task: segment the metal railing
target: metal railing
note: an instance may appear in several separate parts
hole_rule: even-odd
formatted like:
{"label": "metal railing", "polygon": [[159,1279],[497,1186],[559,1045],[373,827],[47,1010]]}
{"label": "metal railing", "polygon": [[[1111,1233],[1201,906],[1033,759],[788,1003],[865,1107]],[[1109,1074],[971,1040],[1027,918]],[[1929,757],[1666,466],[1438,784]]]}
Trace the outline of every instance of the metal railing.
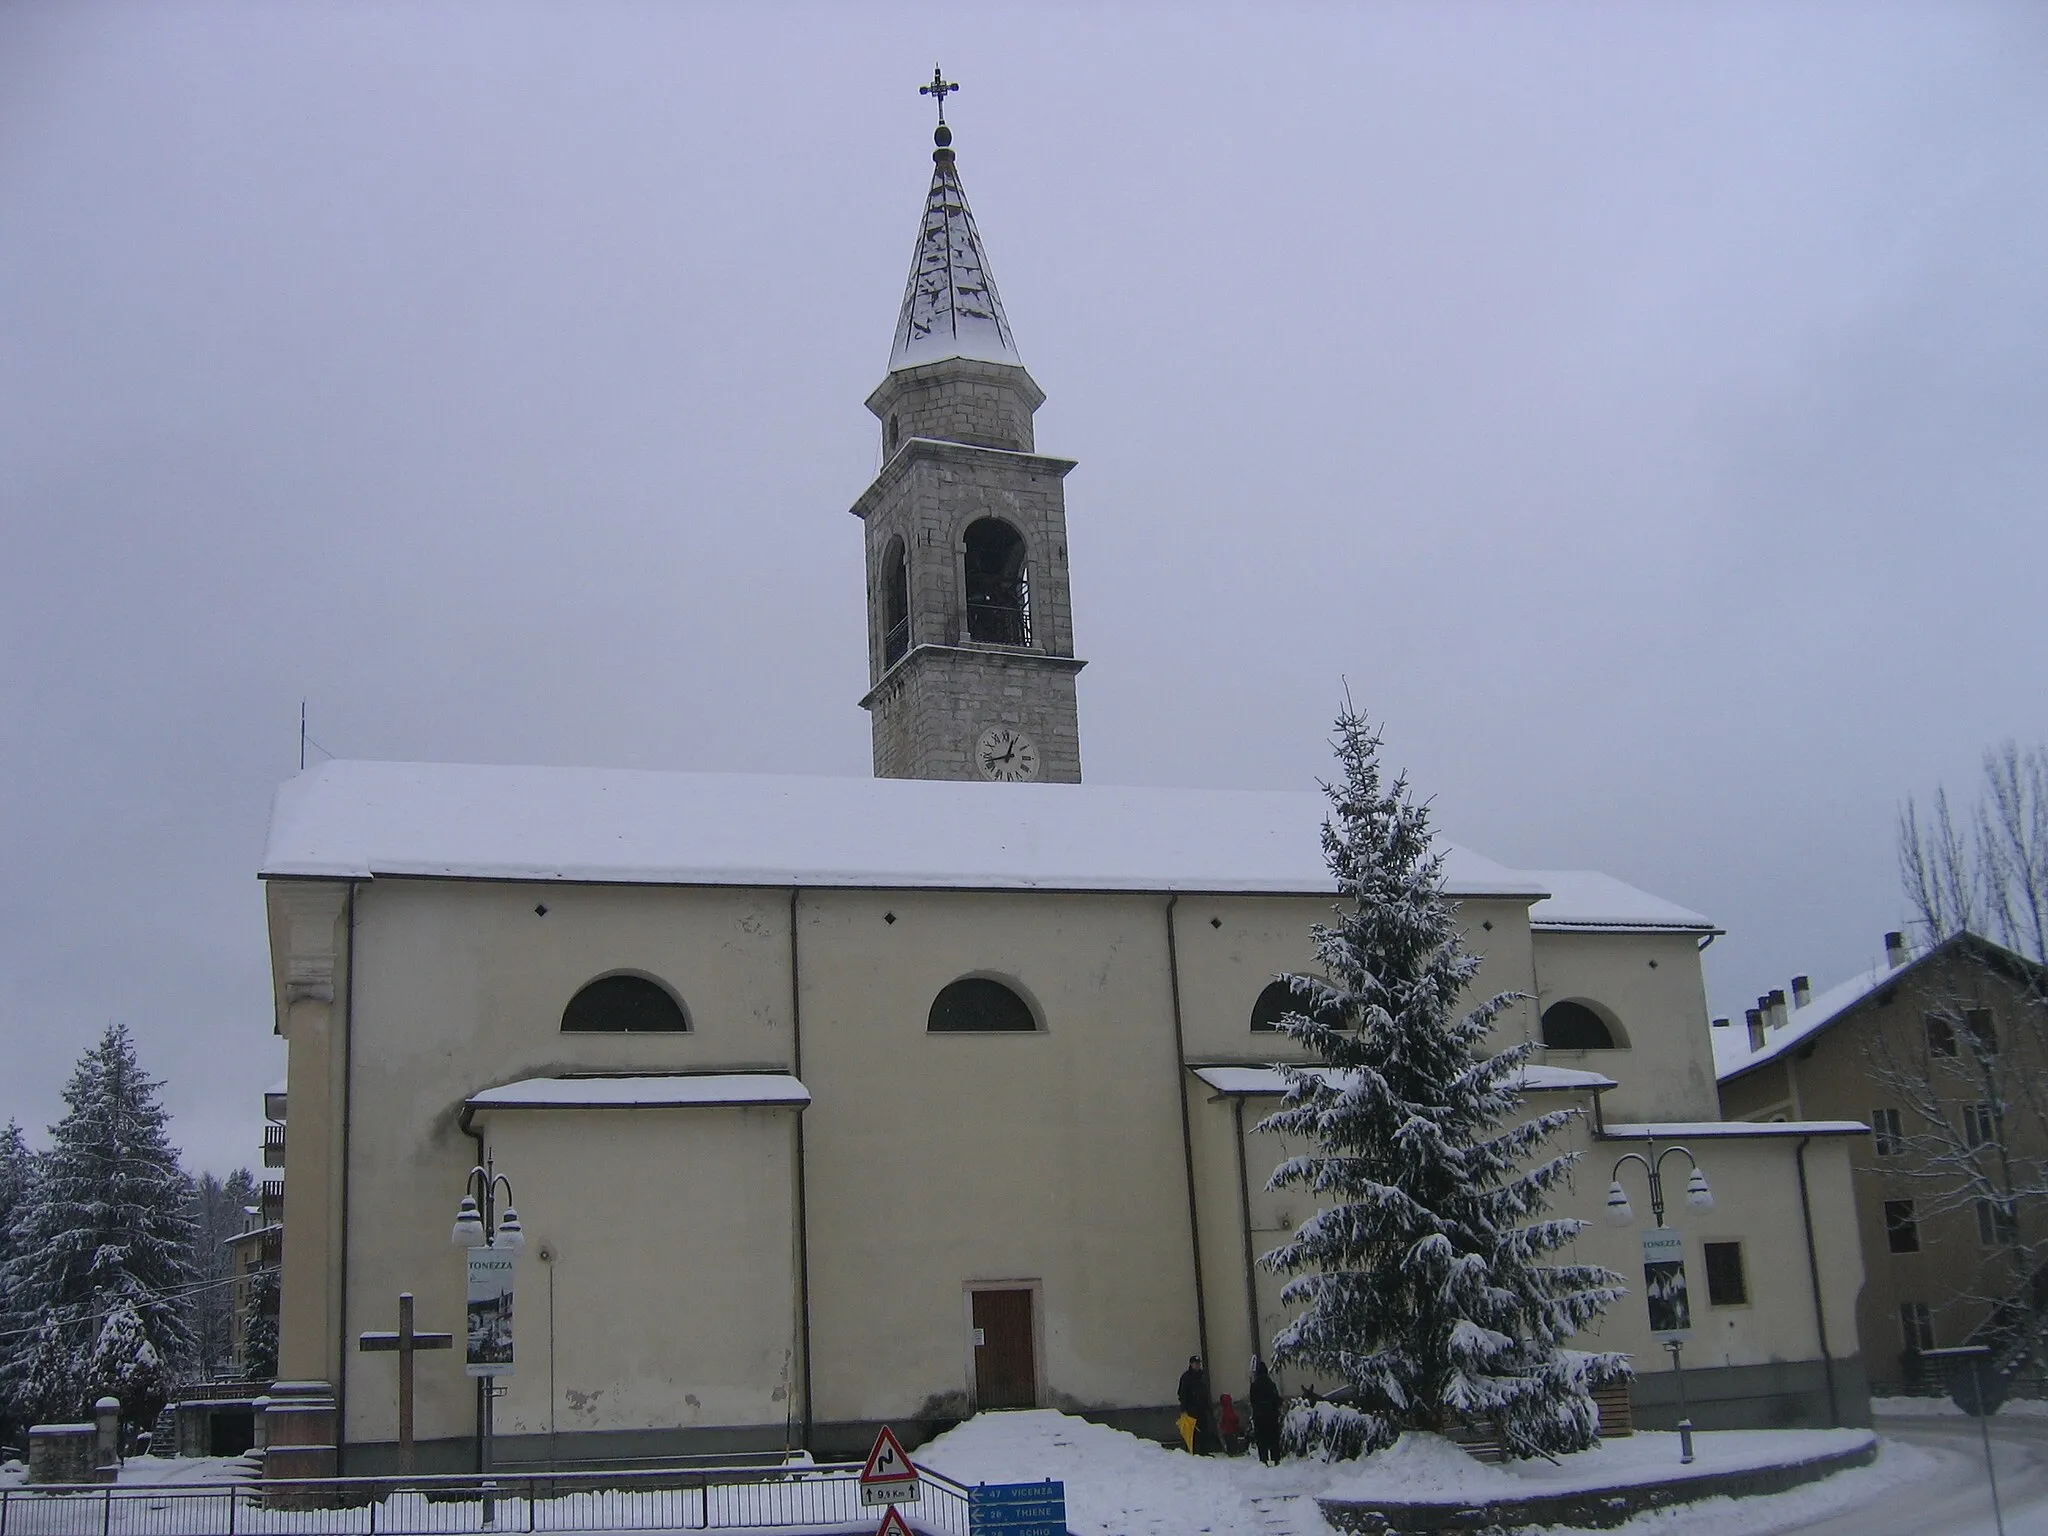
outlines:
{"label": "metal railing", "polygon": [[282,1221],[284,1200],[284,1181],[280,1180],[262,1180],[259,1197],[260,1219],[264,1225],[271,1225]]}
{"label": "metal railing", "polygon": [[978,601],[971,596],[967,608],[968,640],[977,643],[1025,646],[1031,644],[1031,625],[1029,605],[1009,605]]}
{"label": "metal railing", "polygon": [[263,1138],[263,1162],[265,1167],[281,1168],[285,1166],[286,1146],[286,1127],[281,1124],[265,1124]]}
{"label": "metal railing", "polygon": [[892,666],[906,654],[909,647],[910,622],[907,616],[894,624],[885,635],[883,645],[883,665],[885,669]]}
{"label": "metal railing", "polygon": [[[204,1485],[78,1485],[0,1488],[0,1536],[508,1536],[512,1533],[771,1529],[879,1523],[880,1511],[861,1506],[858,1463],[820,1466],[733,1467],[612,1472],[315,1479]],[[931,1536],[970,1536],[969,1497],[964,1486],[920,1468],[920,1500],[899,1510],[913,1529]]]}

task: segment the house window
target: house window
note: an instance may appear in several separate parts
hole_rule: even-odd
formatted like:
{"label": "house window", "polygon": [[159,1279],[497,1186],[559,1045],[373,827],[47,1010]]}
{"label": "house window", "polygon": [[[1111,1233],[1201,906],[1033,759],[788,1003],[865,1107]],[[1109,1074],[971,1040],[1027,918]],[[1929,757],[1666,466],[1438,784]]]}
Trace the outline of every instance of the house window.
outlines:
{"label": "house window", "polygon": [[1874,1153],[1880,1157],[1898,1156],[1904,1151],[1900,1114],[1896,1108],[1882,1108],[1872,1111],[1871,1120],[1874,1137]]}
{"label": "house window", "polygon": [[1974,1203],[1980,1245],[1987,1247],[2000,1247],[2015,1244],[2017,1237],[2017,1221],[2009,1203],[1980,1197]]}
{"label": "house window", "polygon": [[[1253,1032],[1278,1032],[1282,1018],[1290,1014],[1307,1012],[1288,981],[1275,980],[1264,988],[1258,996],[1251,1014],[1250,1027]],[[1346,1024],[1340,1009],[1327,1009],[1317,1016],[1330,1028],[1343,1028]]]}
{"label": "house window", "polygon": [[632,975],[612,975],[590,982],[571,999],[563,1014],[560,1028],[565,1032],[686,1032],[690,1026],[681,1005],[661,984],[644,977]]}
{"label": "house window", "polygon": [[1541,1021],[1542,1040],[1546,1046],[1558,1049],[1613,1049],[1617,1043],[1609,1023],[1592,1008],[1581,1002],[1566,1000],[1554,1004],[1543,1013]]}
{"label": "house window", "polygon": [[1994,1020],[1990,1009],[1964,1009],[1963,1016],[1964,1028],[1978,1054],[1985,1056],[1995,1056],[1999,1050]]}
{"label": "house window", "polygon": [[1031,644],[1031,620],[1023,538],[1012,525],[995,518],[981,518],[967,528],[964,538],[967,621],[970,642],[1023,646]]}
{"label": "house window", "polygon": [[970,977],[955,981],[941,990],[932,1004],[928,1020],[928,1031],[970,1033],[1035,1032],[1039,1027],[1031,1008],[1017,993],[1003,983],[987,978]]}
{"label": "house window", "polygon": [[1884,1201],[1884,1214],[1889,1251],[1896,1254],[1913,1253],[1921,1251],[1914,1202],[1910,1200]]}
{"label": "house window", "polygon": [[1930,1057],[1953,1058],[1958,1054],[1956,1034],[1952,1021],[1940,1015],[1928,1014],[1924,1020],[1927,1049]]}
{"label": "house window", "polygon": [[1925,1302],[1909,1301],[1899,1305],[1903,1343],[1906,1351],[1921,1352],[1935,1348],[1935,1339],[1929,1306]]}
{"label": "house window", "polygon": [[1707,1242],[1703,1245],[1705,1258],[1709,1303],[1713,1306],[1737,1306],[1747,1304],[1748,1300],[1741,1243],[1737,1241]]}
{"label": "house window", "polygon": [[1979,1102],[1962,1105],[1962,1126],[1964,1145],[1970,1149],[1977,1149],[1992,1144],[1997,1140],[1993,1108],[1988,1102]]}

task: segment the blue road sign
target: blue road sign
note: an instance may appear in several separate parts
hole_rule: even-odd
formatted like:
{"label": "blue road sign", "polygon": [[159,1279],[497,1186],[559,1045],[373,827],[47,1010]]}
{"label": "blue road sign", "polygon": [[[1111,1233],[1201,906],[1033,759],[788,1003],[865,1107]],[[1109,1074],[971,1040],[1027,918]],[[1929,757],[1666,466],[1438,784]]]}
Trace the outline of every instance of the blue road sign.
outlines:
{"label": "blue road sign", "polygon": [[1056,1480],[1034,1483],[982,1485],[970,1489],[970,1536],[1067,1536],[1064,1483]]}

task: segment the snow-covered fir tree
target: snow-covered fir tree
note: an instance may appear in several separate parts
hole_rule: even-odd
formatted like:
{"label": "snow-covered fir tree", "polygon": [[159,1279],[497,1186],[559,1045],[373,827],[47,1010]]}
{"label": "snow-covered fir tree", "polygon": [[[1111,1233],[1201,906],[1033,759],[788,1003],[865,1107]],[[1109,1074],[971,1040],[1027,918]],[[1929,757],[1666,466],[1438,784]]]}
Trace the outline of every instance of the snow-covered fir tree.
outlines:
{"label": "snow-covered fir tree", "polygon": [[[186,1293],[192,1280],[189,1184],[166,1137],[168,1115],[157,1098],[160,1084],[141,1069],[126,1027],[113,1025],[79,1061],[63,1094],[68,1112],[52,1129],[51,1148],[38,1159],[32,1194],[17,1210],[9,1232],[13,1251],[3,1276],[7,1306],[4,1331],[28,1338],[30,1348],[7,1359],[0,1387],[24,1417],[74,1416],[96,1395],[95,1376],[145,1383],[191,1356]],[[123,1419],[147,1424],[162,1404],[158,1398],[123,1399]]]}
{"label": "snow-covered fir tree", "polygon": [[193,1180],[190,1212],[193,1233],[191,1259],[199,1282],[189,1314],[194,1338],[194,1356],[197,1367],[208,1376],[219,1376],[232,1369],[235,1299],[233,1281],[234,1256],[228,1245],[230,1239],[247,1230],[251,1223],[247,1209],[257,1201],[257,1185],[247,1168],[233,1170],[224,1180],[206,1172]]}
{"label": "snow-covered fir tree", "polygon": [[[5,1275],[12,1251],[11,1224],[29,1196],[34,1175],[34,1159],[17,1122],[11,1120],[0,1134],[0,1378],[4,1378],[9,1358],[27,1347],[27,1336],[8,1329],[4,1322],[11,1310],[7,1302]],[[23,1444],[17,1432],[25,1425],[12,1411],[4,1395],[0,1393],[0,1443]]]}
{"label": "snow-covered fir tree", "polygon": [[1541,1157],[1542,1145],[1576,1110],[1519,1118],[1519,1079],[1530,1043],[1482,1057],[1492,1023],[1517,997],[1506,993],[1464,1010],[1461,1001],[1480,964],[1464,947],[1425,806],[1413,802],[1404,776],[1382,782],[1378,735],[1346,700],[1334,742],[1343,777],[1325,787],[1332,809],[1323,832],[1324,851],[1341,897],[1336,922],[1312,929],[1321,975],[1288,977],[1300,1006],[1280,1027],[1315,1054],[1322,1068],[1290,1069],[1282,1106],[1260,1125],[1313,1148],[1280,1164],[1270,1187],[1308,1190],[1320,1209],[1262,1263],[1291,1276],[1282,1299],[1303,1310],[1274,1339],[1274,1355],[1324,1381],[1349,1383],[1352,1402],[1295,1405],[1284,1430],[1295,1451],[1350,1458],[1391,1444],[1406,1429],[1442,1432],[1458,1423],[1496,1426],[1510,1455],[1559,1454],[1586,1448],[1598,1438],[1593,1388],[1629,1373],[1625,1355],[1573,1351],[1565,1342],[1622,1295],[1622,1277],[1599,1267],[1554,1261],[1586,1223],[1542,1215],[1573,1156]]}
{"label": "snow-covered fir tree", "polygon": [[277,1264],[265,1264],[250,1277],[244,1309],[241,1353],[237,1362],[240,1375],[246,1380],[268,1380],[276,1375],[279,1343],[279,1317],[280,1295],[279,1272]]}

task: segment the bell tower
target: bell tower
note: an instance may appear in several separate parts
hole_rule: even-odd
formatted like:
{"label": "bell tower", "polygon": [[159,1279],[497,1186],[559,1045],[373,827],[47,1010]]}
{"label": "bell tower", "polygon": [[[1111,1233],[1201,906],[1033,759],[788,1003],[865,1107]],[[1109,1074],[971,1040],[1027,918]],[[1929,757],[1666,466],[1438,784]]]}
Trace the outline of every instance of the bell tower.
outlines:
{"label": "bell tower", "polygon": [[1073,644],[1063,480],[1075,461],[1041,455],[1034,449],[1033,414],[1045,397],[1021,363],[960,180],[943,109],[945,94],[957,88],[936,71],[926,93],[940,105],[933,173],[886,376],[865,402],[881,424],[883,468],[851,510],[865,525],[871,687],[860,703],[871,713],[874,773],[879,777],[1079,783],[1081,777]]}

